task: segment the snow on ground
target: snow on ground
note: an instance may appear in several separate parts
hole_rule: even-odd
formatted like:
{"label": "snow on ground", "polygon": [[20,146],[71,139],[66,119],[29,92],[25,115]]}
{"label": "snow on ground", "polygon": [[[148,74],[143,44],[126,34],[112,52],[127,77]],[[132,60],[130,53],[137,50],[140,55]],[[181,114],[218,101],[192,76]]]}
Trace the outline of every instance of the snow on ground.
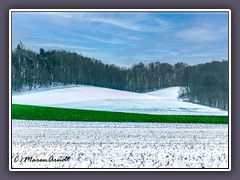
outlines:
{"label": "snow on ground", "polygon": [[156,96],[162,99],[174,100],[178,100],[178,92],[180,88],[181,87],[172,87],[168,88],[163,88],[163,89],[150,92],[145,93],[145,94],[153,96]]}
{"label": "snow on ground", "polygon": [[228,112],[216,108],[212,108],[205,106],[195,104],[181,101],[177,99],[179,87],[166,88],[161,90],[156,91],[147,93],[137,93],[131,92],[98,87],[90,86],[77,86],[75,87],[69,87],[56,89],[37,91],[27,92],[29,93],[14,94],[12,97],[12,102],[15,104],[24,104],[45,106],[58,107],[70,108],[77,109],[100,110],[106,111],[127,112],[135,113],[158,114],[165,114],[188,115],[227,115]]}
{"label": "snow on ground", "polygon": [[194,124],[150,123],[132,123],[86,122],[71,122],[41,121],[12,120],[12,167],[15,168],[228,168],[228,126],[223,124]]}
{"label": "snow on ground", "polygon": [[13,103],[24,104],[45,105],[68,103],[74,103],[78,102],[91,101],[109,99],[156,99],[156,97],[148,95],[137,93],[131,92],[112,89],[99,87],[89,86],[80,86],[78,87],[71,87],[55,89],[52,89],[44,91],[44,90],[36,92],[33,91],[33,93],[29,92],[25,94],[15,95],[13,95]]}

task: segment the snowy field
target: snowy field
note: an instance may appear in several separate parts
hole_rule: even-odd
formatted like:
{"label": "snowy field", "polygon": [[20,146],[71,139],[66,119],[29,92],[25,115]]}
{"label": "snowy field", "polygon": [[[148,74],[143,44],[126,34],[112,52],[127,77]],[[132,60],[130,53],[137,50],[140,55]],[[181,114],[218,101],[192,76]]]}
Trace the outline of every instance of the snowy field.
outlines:
{"label": "snowy field", "polygon": [[99,110],[107,111],[126,112],[134,113],[157,114],[165,114],[188,115],[228,115],[229,112],[218,109],[186,102],[184,102],[178,99],[178,93],[179,87],[175,87],[162,89],[157,91],[146,93],[137,93],[131,92],[91,86],[75,86],[77,87],[72,87],[49,89],[36,91],[36,90],[24,93],[18,94],[13,94],[12,99],[13,104],[24,104],[45,106],[58,107],[78,109]]}
{"label": "snowy field", "polygon": [[[12,120],[12,167],[15,168],[228,168],[228,125],[218,124],[193,124],[149,123],[117,123],[95,122],[73,122],[41,121],[34,121]],[[25,160],[27,157],[32,159]]]}

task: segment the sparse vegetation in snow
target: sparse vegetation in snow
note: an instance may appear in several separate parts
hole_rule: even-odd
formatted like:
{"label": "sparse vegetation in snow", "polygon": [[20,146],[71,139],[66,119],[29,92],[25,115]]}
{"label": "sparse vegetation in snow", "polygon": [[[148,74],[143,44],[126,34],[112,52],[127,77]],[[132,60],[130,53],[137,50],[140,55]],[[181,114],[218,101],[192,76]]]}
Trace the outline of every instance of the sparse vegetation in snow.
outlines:
{"label": "sparse vegetation in snow", "polygon": [[[183,124],[161,123],[120,123],[98,122],[77,122],[35,121],[28,121],[14,120],[12,123],[13,136],[12,137],[12,164],[13,168],[228,168],[228,125],[218,124]],[[20,158],[31,157],[38,159],[48,159],[52,156],[58,158],[70,157],[69,161],[61,162],[30,162],[32,161],[20,162],[16,157]]]}

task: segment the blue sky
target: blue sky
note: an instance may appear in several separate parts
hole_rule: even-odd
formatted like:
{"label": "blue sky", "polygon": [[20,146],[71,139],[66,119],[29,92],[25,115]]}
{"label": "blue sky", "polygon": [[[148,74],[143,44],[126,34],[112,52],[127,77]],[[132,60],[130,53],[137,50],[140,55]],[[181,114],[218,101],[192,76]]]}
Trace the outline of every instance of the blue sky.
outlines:
{"label": "blue sky", "polygon": [[155,61],[166,62],[173,64],[177,62],[184,62],[188,64],[195,64],[218,60],[228,59],[228,16],[227,12],[12,12],[12,46],[14,49],[21,40],[26,47],[38,52],[39,48],[50,49],[62,49],[79,53],[86,56],[100,60],[105,63],[128,67],[139,62],[147,63]]}

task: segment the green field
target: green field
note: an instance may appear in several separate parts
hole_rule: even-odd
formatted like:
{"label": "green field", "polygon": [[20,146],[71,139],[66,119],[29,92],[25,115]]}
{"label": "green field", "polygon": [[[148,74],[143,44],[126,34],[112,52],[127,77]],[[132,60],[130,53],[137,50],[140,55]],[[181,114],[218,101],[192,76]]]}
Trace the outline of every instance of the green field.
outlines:
{"label": "green field", "polygon": [[38,106],[24,105],[12,104],[12,119],[36,120],[45,120],[68,121],[88,121],[111,122],[151,122],[174,123],[207,123],[228,124],[228,116],[197,116],[175,115],[160,115],[138,114],[131,113],[111,112],[102,111],[84,110],[58,108]]}

